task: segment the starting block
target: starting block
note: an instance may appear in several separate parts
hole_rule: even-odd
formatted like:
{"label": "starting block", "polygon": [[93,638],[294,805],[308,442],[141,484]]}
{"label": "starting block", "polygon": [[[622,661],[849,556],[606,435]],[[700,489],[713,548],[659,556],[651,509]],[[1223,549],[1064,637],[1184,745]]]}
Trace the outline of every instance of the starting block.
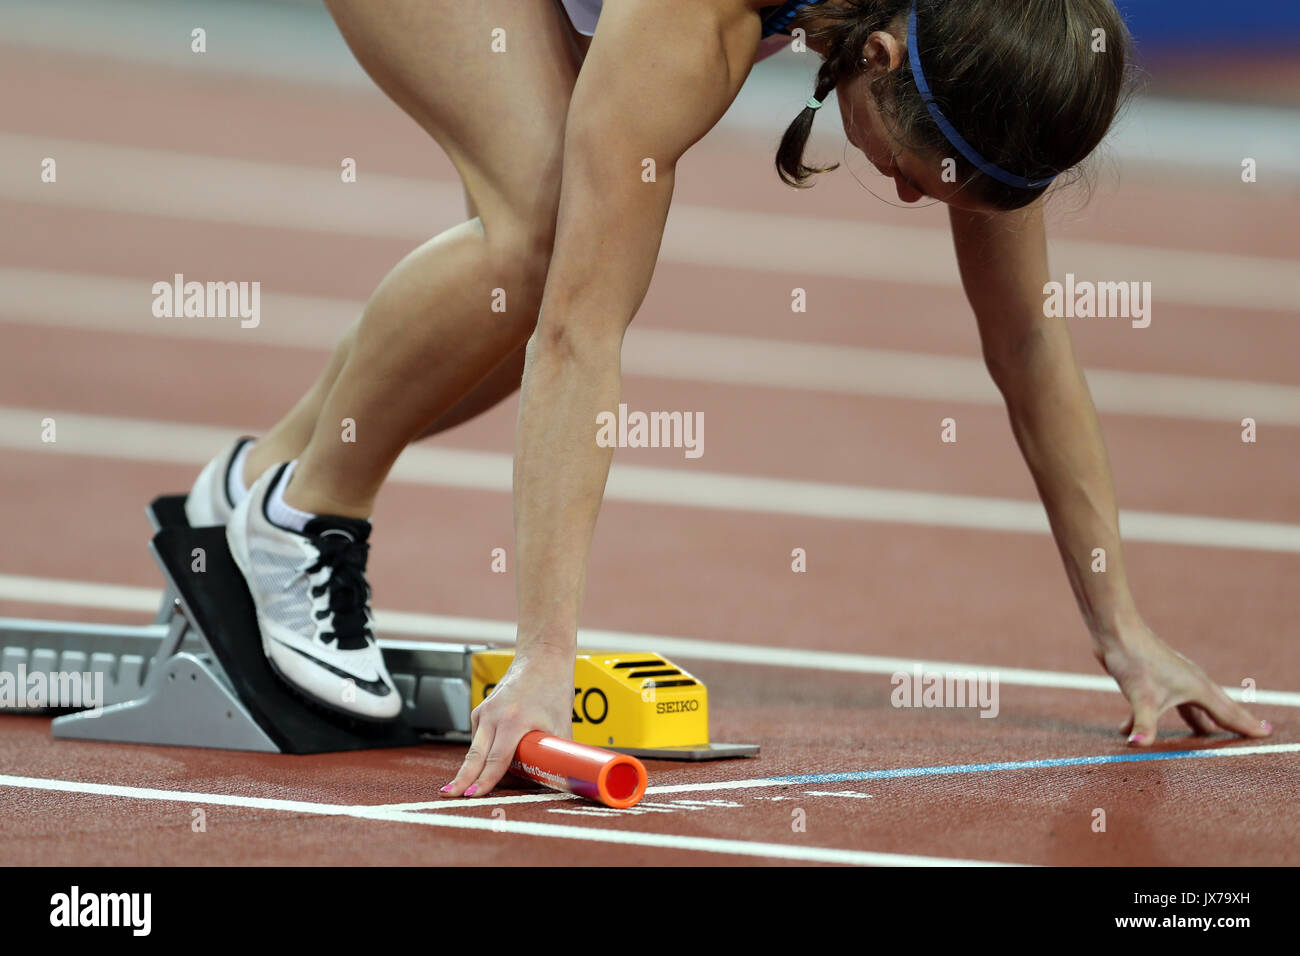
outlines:
{"label": "starting block", "polygon": [[[307,754],[414,745],[425,741],[468,742],[471,709],[486,697],[508,668],[513,652],[487,645],[380,639],[379,647],[405,707],[396,721],[370,724],[308,703],[273,673],[262,652],[252,600],[226,545],[224,527],[191,528],[184,515],[184,496],[162,496],[146,509],[155,532],[149,546],[166,582],[161,604],[152,625],[122,626],[0,618],[0,677],[21,673],[84,674],[103,682],[99,708],[55,716],[51,733],[58,738],[183,746],[263,752]],[[708,736],[708,689],[698,679],[656,654],[580,652],[575,669],[573,737],[580,742],[653,759],[700,760],[757,755],[758,745],[712,743]],[[50,707],[86,706],[84,702],[58,699],[51,684]]]}

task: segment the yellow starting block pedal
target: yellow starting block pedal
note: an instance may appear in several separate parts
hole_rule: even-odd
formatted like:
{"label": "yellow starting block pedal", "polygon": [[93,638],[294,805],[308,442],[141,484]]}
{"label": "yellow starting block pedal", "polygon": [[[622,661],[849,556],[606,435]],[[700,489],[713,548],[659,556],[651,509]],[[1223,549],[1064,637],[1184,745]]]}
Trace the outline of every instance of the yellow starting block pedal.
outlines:
{"label": "yellow starting block pedal", "polygon": [[[758,744],[710,743],[707,688],[701,681],[658,654],[621,652],[581,652],[576,658],[572,729],[575,741],[649,759],[704,760],[758,755]],[[505,674],[514,656],[513,651],[477,651],[472,656],[471,709],[483,701]]]}

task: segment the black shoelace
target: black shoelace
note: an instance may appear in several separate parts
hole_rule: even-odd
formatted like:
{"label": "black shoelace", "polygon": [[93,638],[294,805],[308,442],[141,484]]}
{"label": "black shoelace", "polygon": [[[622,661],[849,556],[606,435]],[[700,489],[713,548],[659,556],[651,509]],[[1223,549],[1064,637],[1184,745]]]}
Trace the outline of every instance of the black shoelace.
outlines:
{"label": "black shoelace", "polygon": [[322,640],[336,642],[336,647],[343,650],[361,649],[375,639],[369,630],[367,610],[370,590],[364,575],[369,547],[368,542],[358,542],[340,533],[326,533],[312,538],[312,542],[319,552],[319,559],[306,570],[311,575],[324,568],[331,569],[328,582],[312,588],[312,596],[318,597],[328,591],[329,609],[316,612],[318,620],[333,614],[333,631],[322,633]]}

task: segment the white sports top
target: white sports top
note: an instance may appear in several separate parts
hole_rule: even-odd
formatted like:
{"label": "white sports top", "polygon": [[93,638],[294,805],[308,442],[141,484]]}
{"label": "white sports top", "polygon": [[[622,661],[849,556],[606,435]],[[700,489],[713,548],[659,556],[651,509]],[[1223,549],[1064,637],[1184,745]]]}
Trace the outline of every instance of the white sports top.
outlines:
{"label": "white sports top", "polygon": [[[763,36],[756,60],[761,60],[779,51],[787,45],[790,38],[780,32],[799,9],[817,3],[821,0],[787,0],[782,4],[777,0],[773,0],[773,7],[764,9],[765,16]],[[588,36],[594,35],[604,0],[559,0],[578,33]],[[769,15],[768,10],[775,11]]]}
{"label": "white sports top", "polygon": [[587,36],[593,36],[602,5],[603,0],[561,0],[564,7],[575,29],[580,33]]}

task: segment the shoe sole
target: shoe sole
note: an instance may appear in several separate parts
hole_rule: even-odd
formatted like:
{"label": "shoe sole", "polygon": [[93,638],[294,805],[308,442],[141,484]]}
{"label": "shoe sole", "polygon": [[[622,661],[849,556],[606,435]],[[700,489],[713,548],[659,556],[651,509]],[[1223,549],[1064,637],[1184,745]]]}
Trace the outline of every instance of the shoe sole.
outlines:
{"label": "shoe sole", "polygon": [[[399,721],[401,713],[391,717],[378,717],[360,714],[327,702],[323,699],[309,693],[287,678],[268,655],[266,659],[271,669],[294,696],[313,708],[324,712],[333,717],[341,716],[368,726],[384,726],[393,724]],[[259,619],[259,632],[261,626]]]}

